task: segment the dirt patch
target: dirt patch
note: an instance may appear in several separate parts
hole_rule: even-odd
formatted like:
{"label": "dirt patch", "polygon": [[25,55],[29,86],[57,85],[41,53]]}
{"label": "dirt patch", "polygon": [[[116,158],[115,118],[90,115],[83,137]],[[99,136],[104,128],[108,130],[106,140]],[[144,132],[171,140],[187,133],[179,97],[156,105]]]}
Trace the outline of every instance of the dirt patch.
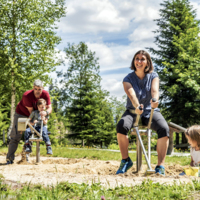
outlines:
{"label": "dirt patch", "polygon": [[[20,183],[25,183],[40,184],[45,186],[50,185],[56,185],[57,183],[67,181],[71,183],[79,183],[77,184],[85,183],[89,184],[99,182],[104,186],[109,187],[114,187],[122,185],[130,186],[132,185],[141,184],[145,180],[150,179],[154,182],[164,183],[169,184],[178,183],[187,183],[192,182],[190,177],[186,176],[178,176],[183,171],[183,167],[179,165],[166,165],[166,176],[164,177],[156,174],[146,175],[145,174],[147,168],[144,164],[142,172],[136,174],[136,167],[135,165],[126,173],[122,175],[117,175],[115,174],[120,164],[120,161],[105,161],[82,159],[54,158],[52,157],[40,157],[41,162],[37,165],[35,157],[29,157],[30,162],[28,164],[25,160],[21,161],[21,156],[16,157],[14,164],[10,165],[5,165],[5,156],[0,156],[0,173],[4,176],[6,181],[12,181]],[[152,165],[153,170],[156,165]]]}

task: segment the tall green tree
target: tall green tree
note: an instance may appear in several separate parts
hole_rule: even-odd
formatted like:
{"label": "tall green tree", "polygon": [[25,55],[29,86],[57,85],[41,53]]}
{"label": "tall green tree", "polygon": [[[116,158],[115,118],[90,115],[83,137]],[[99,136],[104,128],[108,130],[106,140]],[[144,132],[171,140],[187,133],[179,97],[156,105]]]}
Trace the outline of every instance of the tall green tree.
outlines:
{"label": "tall green tree", "polygon": [[126,106],[127,95],[123,95],[122,99],[120,100],[117,99],[117,97],[112,97],[108,100],[110,101],[113,114],[114,118],[115,125],[117,125],[118,121],[120,120],[126,109],[125,105]]}
{"label": "tall green tree", "polygon": [[153,59],[156,69],[160,77],[161,99],[161,106],[166,118],[185,127],[187,127],[195,123],[199,123],[200,115],[197,111],[199,107],[199,91],[200,86],[199,65],[199,55],[200,51],[199,44],[199,21],[195,20],[196,14],[188,0],[168,0],[161,4],[162,8],[160,10],[160,19],[156,19],[158,29],[154,33],[156,34],[155,41],[158,47],[157,49],[151,48],[147,48],[155,55]]}
{"label": "tall green tree", "polygon": [[10,114],[11,122],[11,128],[17,99],[18,101],[21,97],[23,92],[28,89],[32,88],[33,81],[37,78],[39,78],[48,82],[49,78],[47,74],[55,69],[55,66],[59,64],[55,56],[56,52],[55,48],[62,39],[56,35],[55,31],[56,27],[55,23],[65,14],[64,0],[57,0],[53,1],[49,0],[13,0],[9,1],[5,0],[0,0],[0,16],[1,20],[0,25],[0,71],[3,76],[0,77],[0,81],[4,83],[4,88],[0,92],[7,93],[9,94],[10,100],[7,99],[7,102],[10,102],[11,110]]}
{"label": "tall green tree", "polygon": [[4,109],[0,109],[0,147],[3,143],[3,132],[6,131],[6,130],[8,127],[9,126],[7,122],[7,114]]}
{"label": "tall green tree", "polygon": [[99,69],[98,60],[95,56],[95,53],[90,51],[85,43],[81,42],[77,45],[70,45],[69,43],[67,49],[65,47],[66,57],[69,61],[69,66],[66,72],[61,72],[57,75],[62,78],[60,84],[62,84],[61,94],[61,101],[66,107],[65,111],[68,118],[70,124],[69,126],[70,130],[73,134],[76,139],[86,140],[88,145],[98,142],[100,143],[106,140],[110,143],[113,133],[113,118],[112,113],[110,116],[111,111],[107,105],[105,99],[108,93],[102,90],[100,84],[101,78],[99,74]]}

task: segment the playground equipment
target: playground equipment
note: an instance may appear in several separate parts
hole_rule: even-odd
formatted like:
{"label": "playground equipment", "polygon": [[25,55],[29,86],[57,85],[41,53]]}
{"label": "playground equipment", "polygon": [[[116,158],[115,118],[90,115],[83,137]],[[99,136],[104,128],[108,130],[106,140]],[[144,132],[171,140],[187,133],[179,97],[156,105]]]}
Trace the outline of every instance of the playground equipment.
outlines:
{"label": "playground equipment", "polygon": [[[155,108],[151,108],[151,111],[149,121],[147,128],[147,130],[139,130],[138,126],[140,117],[138,114],[135,122],[132,128],[136,130],[131,132],[132,135],[136,135],[137,137],[137,142],[136,140],[137,146],[137,153],[136,166],[137,172],[141,171],[142,169],[142,152],[143,150],[148,167],[147,173],[155,173],[155,170],[152,170],[151,165],[151,139],[152,133],[151,128],[150,130],[153,115],[154,109]],[[176,132],[185,132],[186,130],[186,128],[180,126],[172,122],[169,122],[168,124],[171,132],[173,133],[173,131]],[[147,155],[144,147],[143,142],[141,138],[141,135],[147,135],[148,139],[148,157]],[[172,133],[171,140],[172,138],[171,144],[172,142],[172,149],[173,147],[173,135]],[[133,110],[128,110],[132,113],[135,114],[135,111]],[[153,98],[152,101],[154,102],[157,100]],[[142,108],[139,109],[142,110]]]}
{"label": "playground equipment", "polygon": [[[36,130],[34,126],[31,125],[28,118],[19,118],[18,121],[18,131],[21,131],[21,135],[22,133],[22,132],[26,130],[27,126],[29,126],[31,130],[32,134],[30,138],[29,137],[29,141],[34,142],[36,142],[36,163],[39,163],[40,161],[40,141],[43,141],[42,134],[43,125],[43,121],[41,119],[40,121],[41,125],[41,129],[40,133]],[[27,162],[28,160],[28,155],[30,154],[27,154],[26,156]]]}
{"label": "playground equipment", "polygon": [[[133,129],[135,129],[137,137],[137,155],[136,164],[137,172],[141,171],[142,169],[142,151],[143,151],[148,167],[147,174],[155,173],[155,169],[154,171],[151,167],[151,139],[152,133],[151,128],[150,130],[153,115],[154,109],[155,108],[151,108],[151,111],[149,120],[147,128],[147,130],[139,130],[138,126],[140,117],[140,115],[137,115],[136,120],[133,126]],[[148,156],[147,156],[143,143],[141,136],[142,135],[147,135],[148,139]],[[132,113],[135,114],[135,111],[133,110],[128,110]],[[156,102],[156,99],[154,98],[151,99],[153,100],[151,101]],[[130,133],[133,135],[135,135],[135,132]],[[143,110],[141,109],[143,108],[139,107],[140,110]]]}
{"label": "playground equipment", "polygon": [[186,128],[180,126],[172,122],[170,122],[167,124],[177,132],[185,132],[186,130]]}

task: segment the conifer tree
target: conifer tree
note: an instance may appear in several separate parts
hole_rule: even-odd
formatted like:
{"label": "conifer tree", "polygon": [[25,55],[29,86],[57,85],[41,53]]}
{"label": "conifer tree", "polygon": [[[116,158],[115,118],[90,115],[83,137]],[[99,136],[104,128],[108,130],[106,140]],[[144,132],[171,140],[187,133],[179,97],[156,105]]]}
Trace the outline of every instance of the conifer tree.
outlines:
{"label": "conifer tree", "polygon": [[69,66],[66,73],[60,72],[58,75],[63,77],[60,84],[64,85],[61,90],[61,95],[60,99],[66,107],[66,114],[68,118],[70,124],[69,126],[70,130],[73,134],[74,138],[84,140],[87,142],[87,146],[97,142],[100,144],[102,140],[103,141],[107,140],[108,142],[111,141],[112,135],[114,134],[113,123],[113,118],[111,112],[105,102],[105,98],[108,94],[106,92],[101,90],[100,82],[101,80],[99,73],[99,67],[95,53],[90,51],[85,43],[81,42],[77,45],[70,45],[69,43],[67,49],[65,47],[66,57],[69,61]]}
{"label": "conifer tree", "polygon": [[166,118],[182,126],[186,127],[199,122],[200,113],[198,112],[200,104],[199,99],[200,86],[199,65],[200,57],[199,38],[198,34],[200,33],[199,28],[199,21],[195,20],[196,14],[188,0],[168,0],[161,4],[162,8],[160,11],[160,19],[155,20],[157,23],[158,29],[153,33],[157,34],[155,41],[159,49],[147,48],[155,55],[153,61],[160,78],[161,98],[161,106]]}

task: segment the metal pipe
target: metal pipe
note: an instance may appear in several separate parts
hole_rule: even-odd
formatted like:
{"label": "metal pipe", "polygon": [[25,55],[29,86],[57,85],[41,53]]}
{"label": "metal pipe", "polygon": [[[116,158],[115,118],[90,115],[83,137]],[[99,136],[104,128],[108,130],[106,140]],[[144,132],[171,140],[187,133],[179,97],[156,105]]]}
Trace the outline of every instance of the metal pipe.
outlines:
{"label": "metal pipe", "polygon": [[151,162],[151,130],[149,129],[147,130],[148,142],[148,158],[150,164]]}
{"label": "metal pipe", "polygon": [[[154,111],[154,108],[151,108],[150,118],[149,119],[147,131],[148,143],[148,153],[149,163],[151,163],[151,127],[152,119]],[[152,102],[156,102],[156,99],[154,98],[152,98]]]}
{"label": "metal pipe", "polygon": [[148,159],[144,146],[139,132],[138,127],[135,127],[138,138],[142,148],[143,152],[144,153],[147,164],[150,170],[152,170],[151,166]]}

